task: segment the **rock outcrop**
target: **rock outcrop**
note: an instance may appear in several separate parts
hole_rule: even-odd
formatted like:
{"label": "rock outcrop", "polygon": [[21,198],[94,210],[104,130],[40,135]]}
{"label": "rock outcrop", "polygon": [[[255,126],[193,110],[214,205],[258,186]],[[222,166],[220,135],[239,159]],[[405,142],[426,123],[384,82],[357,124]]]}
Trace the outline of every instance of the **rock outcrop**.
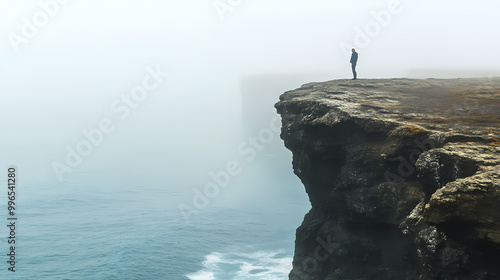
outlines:
{"label": "rock outcrop", "polygon": [[368,280],[437,279],[500,279],[500,78],[472,79],[423,80],[405,79],[339,80],[307,84],[298,89],[284,93],[275,107],[282,118],[282,137],[286,147],[293,152],[293,169],[304,185],[312,206],[296,233],[295,254],[290,279],[364,279]]}

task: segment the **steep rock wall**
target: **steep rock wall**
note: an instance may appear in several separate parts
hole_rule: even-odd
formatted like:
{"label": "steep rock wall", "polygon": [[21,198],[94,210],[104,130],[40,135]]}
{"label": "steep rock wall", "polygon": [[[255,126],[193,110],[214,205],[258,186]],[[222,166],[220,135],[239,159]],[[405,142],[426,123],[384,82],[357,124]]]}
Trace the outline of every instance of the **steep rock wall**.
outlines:
{"label": "steep rock wall", "polygon": [[308,84],[282,95],[275,107],[282,118],[282,137],[286,147],[293,152],[293,169],[304,185],[312,206],[296,234],[295,254],[290,279],[479,279],[500,279],[500,114],[500,78],[483,79],[417,80],[408,79],[340,80]]}

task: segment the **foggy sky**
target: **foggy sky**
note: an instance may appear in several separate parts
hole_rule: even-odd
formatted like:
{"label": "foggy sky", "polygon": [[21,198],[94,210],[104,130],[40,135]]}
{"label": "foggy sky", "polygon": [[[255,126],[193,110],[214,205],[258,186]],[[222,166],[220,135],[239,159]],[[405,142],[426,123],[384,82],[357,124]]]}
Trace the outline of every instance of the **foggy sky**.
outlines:
{"label": "foggy sky", "polygon": [[[23,33],[27,24],[35,23],[37,13],[47,13],[37,1],[0,0],[0,50],[2,57],[0,68],[0,126],[4,136],[0,144],[0,167],[15,163],[24,166],[26,174],[25,181],[57,183],[50,162],[64,160],[67,146],[75,146],[82,138],[82,130],[95,128],[104,117],[112,119],[116,127],[79,167],[78,171],[106,169],[110,179],[123,171],[116,166],[125,162],[133,168],[143,168],[144,172],[156,178],[172,173],[171,183],[198,183],[206,181],[208,172],[218,168],[235,155],[237,146],[242,140],[240,80],[250,75],[275,74],[318,73],[315,81],[350,77],[349,57],[344,50],[355,47],[359,53],[358,74],[360,78],[407,77],[416,69],[435,69],[443,75],[453,69],[451,76],[500,75],[500,57],[496,52],[500,47],[500,38],[498,34],[500,1],[404,1],[359,1],[231,0],[142,1],[118,0],[65,0],[66,4],[45,0],[39,2],[58,4],[49,8],[53,15],[28,38]],[[111,109],[113,102],[141,83],[147,72],[146,67],[159,68],[170,75],[122,121]],[[78,172],[67,173],[68,181],[77,181]],[[284,86],[297,87],[306,80]],[[263,111],[273,110],[271,105]]]}

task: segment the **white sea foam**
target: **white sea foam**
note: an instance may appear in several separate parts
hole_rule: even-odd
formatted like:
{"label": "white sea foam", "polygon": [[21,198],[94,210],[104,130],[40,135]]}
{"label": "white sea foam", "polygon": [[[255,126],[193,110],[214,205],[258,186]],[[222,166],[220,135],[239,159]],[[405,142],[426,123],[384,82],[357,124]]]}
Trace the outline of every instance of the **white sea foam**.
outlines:
{"label": "white sea foam", "polygon": [[206,256],[206,260],[203,263],[204,266],[206,267],[210,267],[217,264],[218,263],[222,262],[221,258],[221,254],[217,253],[218,252],[214,252]]}
{"label": "white sea foam", "polygon": [[259,251],[249,253],[233,252],[224,253],[214,252],[206,256],[203,263],[203,268],[197,272],[185,275],[191,280],[206,279],[221,279],[248,280],[252,279],[267,280],[277,280],[288,279],[288,274],[292,267],[292,257],[282,254],[282,252],[267,252]]}
{"label": "white sea foam", "polygon": [[208,271],[202,270],[191,274],[186,275],[189,279],[194,280],[208,280],[215,279],[213,273]]}

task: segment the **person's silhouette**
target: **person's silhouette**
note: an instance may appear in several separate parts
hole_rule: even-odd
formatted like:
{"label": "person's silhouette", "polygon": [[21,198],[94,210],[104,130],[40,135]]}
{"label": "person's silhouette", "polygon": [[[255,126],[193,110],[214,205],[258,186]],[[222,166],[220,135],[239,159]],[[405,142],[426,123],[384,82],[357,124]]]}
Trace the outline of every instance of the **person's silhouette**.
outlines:
{"label": "person's silhouette", "polygon": [[352,52],[352,53],[350,61],[352,68],[353,76],[353,80],[356,80],[357,78],[357,74],[355,69],[357,62],[358,58],[358,54],[353,47]]}

